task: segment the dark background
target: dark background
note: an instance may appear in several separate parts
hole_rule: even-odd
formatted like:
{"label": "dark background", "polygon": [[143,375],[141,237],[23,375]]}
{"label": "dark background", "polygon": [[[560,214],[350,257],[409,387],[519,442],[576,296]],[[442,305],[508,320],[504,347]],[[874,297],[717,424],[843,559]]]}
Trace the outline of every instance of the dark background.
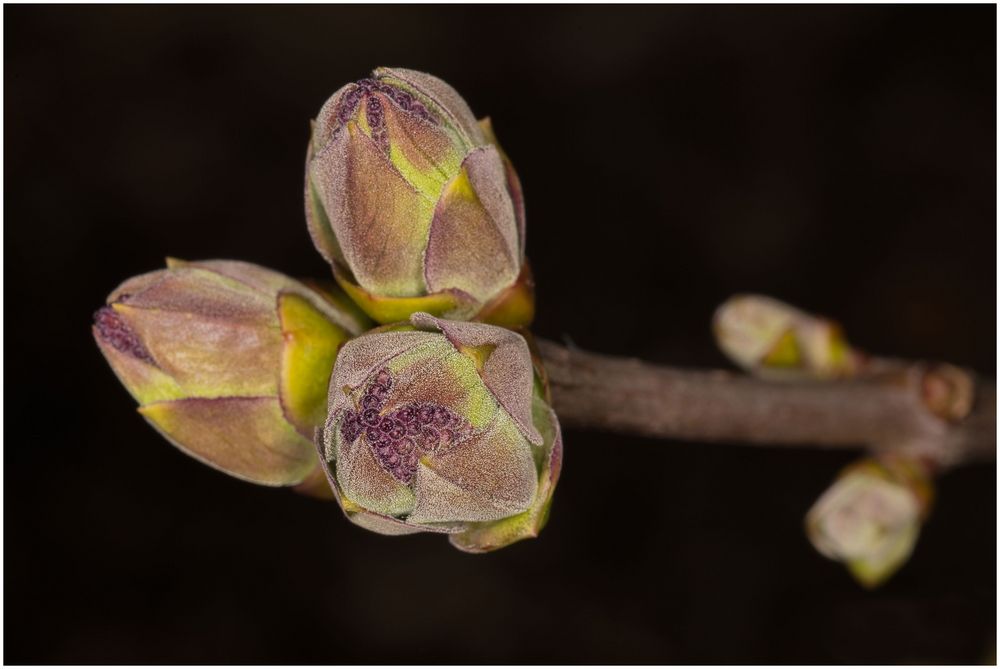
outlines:
{"label": "dark background", "polygon": [[964,467],[941,478],[937,505],[911,561],[886,587],[869,593],[809,547],[801,529],[804,512],[854,454],[677,443],[568,430],[566,462],[550,522],[541,537],[484,557],[460,554],[439,537],[382,538],[348,524],[333,505],[238,482],[182,456],[146,426],[89,337],[90,314],[121,280],[161,266],[164,256],[241,258],[297,275],[326,274],[304,227],[301,188],[308,122],[331,92],[381,63],[431,71],[457,86],[480,116],[489,114],[524,183],[540,310],[536,333],[596,350],[688,366],[725,365],[711,341],[708,322],[715,306],[735,291],[761,291],[840,319],[855,342],[871,351],[950,360],[996,376],[995,6],[959,7],[317,7],[5,7],[5,504],[6,663],[742,662],[979,662],[992,658],[996,624],[996,470],[994,464]]}

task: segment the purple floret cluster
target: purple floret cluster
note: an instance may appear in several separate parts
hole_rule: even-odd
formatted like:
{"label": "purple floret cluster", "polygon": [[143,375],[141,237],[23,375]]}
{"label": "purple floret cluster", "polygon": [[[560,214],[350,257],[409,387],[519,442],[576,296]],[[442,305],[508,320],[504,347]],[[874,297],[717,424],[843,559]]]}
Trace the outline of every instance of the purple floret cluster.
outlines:
{"label": "purple floret cluster", "polygon": [[366,109],[366,120],[371,132],[372,139],[383,151],[388,151],[388,136],[382,103],[375,93],[381,94],[390,100],[401,110],[418,117],[431,124],[437,123],[426,107],[405,91],[372,78],[366,78],[356,82],[355,87],[344,94],[337,108],[336,116],[339,124],[337,130],[353,118],[362,100],[367,100]]}
{"label": "purple floret cluster", "polygon": [[420,457],[431,454],[442,454],[471,436],[472,428],[468,421],[442,405],[432,402],[408,403],[388,413],[382,413],[393,385],[393,378],[388,370],[383,369],[377,373],[360,400],[357,410],[343,410],[340,426],[341,435],[346,444],[350,444],[363,437],[380,465],[398,480],[406,484],[411,484]]}
{"label": "purple floret cluster", "polygon": [[[105,306],[94,312],[94,325],[101,339],[120,352],[127,354],[151,364],[155,364],[153,359],[137,334],[128,326],[111,306]],[[122,295],[118,297],[118,302],[123,302],[130,296]]]}

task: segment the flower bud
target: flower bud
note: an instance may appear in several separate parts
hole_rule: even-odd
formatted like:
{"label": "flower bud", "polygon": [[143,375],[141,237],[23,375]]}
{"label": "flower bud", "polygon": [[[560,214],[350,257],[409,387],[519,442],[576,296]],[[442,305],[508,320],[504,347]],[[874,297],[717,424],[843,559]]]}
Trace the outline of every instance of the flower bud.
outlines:
{"label": "flower bud", "polygon": [[923,521],[928,513],[933,493],[932,483],[925,468],[920,462],[896,456],[888,456],[880,460],[866,458],[845,469],[809,512],[806,519],[807,534],[814,547],[826,557],[844,563],[857,581],[866,587],[876,587],[886,580],[906,562],[914,547]]}
{"label": "flower bud", "polygon": [[318,467],[312,436],[325,417],[327,383],[339,347],[350,337],[364,331],[366,318],[345,306],[350,301],[314,289],[271,270],[237,261],[186,262],[168,259],[168,268],[129,279],[109,295],[106,305],[95,313],[93,331],[97,344],[120,380],[140,405],[139,412],[173,444],[196,459],[239,478],[266,485],[292,485],[303,481]]}
{"label": "flower bud", "polygon": [[532,282],[524,259],[525,223],[520,183],[510,162],[498,146],[487,118],[478,123],[464,100],[450,85],[428,74],[402,69],[379,68],[368,78],[342,87],[325,103],[313,125],[306,170],[306,209],[309,231],[318,250],[332,264],[337,281],[370,316],[382,323],[402,321],[418,310],[461,320],[477,319],[509,326],[526,325],[533,316]]}
{"label": "flower bud", "polygon": [[544,390],[525,340],[516,332],[488,325],[441,320],[420,312],[407,324],[384,327],[347,342],[340,353],[330,383],[329,410],[324,430],[317,441],[329,480],[347,517],[360,526],[384,534],[404,534],[422,531],[447,533],[455,547],[474,553],[499,548],[524,538],[537,536],[545,522],[562,460],[562,442],[557,419],[544,398]]}
{"label": "flower bud", "polygon": [[858,354],[850,348],[837,324],[829,320],[809,314],[777,300],[761,295],[738,295],[729,299],[717,309],[713,321],[713,329],[718,346],[734,363],[750,373],[762,377],[780,379],[808,378],[825,379],[850,376],[856,372],[858,365]]}

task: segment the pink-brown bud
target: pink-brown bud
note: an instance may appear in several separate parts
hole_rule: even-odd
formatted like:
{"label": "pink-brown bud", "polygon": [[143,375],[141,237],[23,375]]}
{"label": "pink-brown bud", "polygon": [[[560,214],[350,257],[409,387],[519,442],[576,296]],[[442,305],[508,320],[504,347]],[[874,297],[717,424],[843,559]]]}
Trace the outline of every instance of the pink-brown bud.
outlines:
{"label": "pink-brown bud", "polygon": [[302,482],[318,465],[311,436],[325,418],[327,382],[340,344],[365,329],[366,319],[340,302],[299,282],[262,267],[235,261],[184,262],[170,259],[168,268],[129,279],[109,295],[106,305],[95,313],[93,333],[98,346],[123,384],[140,404],[139,412],[174,445],[195,458],[239,478],[266,485],[290,485]]}
{"label": "pink-brown bud", "polygon": [[450,534],[453,545],[470,552],[488,551],[537,534],[544,524],[561,463],[562,444],[557,419],[545,400],[525,339],[510,330],[483,324],[446,321],[418,312],[411,323],[379,329],[348,342],[340,354],[331,379],[329,414],[318,446],[331,483],[347,516],[358,525],[387,535],[426,531]]}
{"label": "pink-brown bud", "polygon": [[404,69],[379,68],[370,77],[342,87],[324,105],[315,122],[307,161],[306,210],[309,229],[316,247],[333,266],[338,281],[368,314],[381,323],[404,320],[417,310],[465,320],[477,317],[510,326],[527,324],[533,314],[532,290],[524,256],[524,215],[520,184],[510,162],[497,145],[488,120],[477,122],[465,101],[448,84],[428,74]]}

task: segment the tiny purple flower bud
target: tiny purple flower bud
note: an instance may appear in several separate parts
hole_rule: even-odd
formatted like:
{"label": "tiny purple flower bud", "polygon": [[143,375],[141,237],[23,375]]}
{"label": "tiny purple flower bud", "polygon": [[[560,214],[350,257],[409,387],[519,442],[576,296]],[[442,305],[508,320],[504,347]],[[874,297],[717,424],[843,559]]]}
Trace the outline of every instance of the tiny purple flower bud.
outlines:
{"label": "tiny purple flower bud", "polygon": [[361,414],[361,421],[364,425],[375,428],[381,423],[381,417],[376,409],[365,409]]}
{"label": "tiny purple flower bud", "polygon": [[422,425],[428,425],[433,422],[434,415],[434,411],[433,407],[426,405],[421,405],[417,410],[417,414],[418,422]]}
{"label": "tiny purple flower bud", "polygon": [[411,438],[403,438],[396,443],[396,451],[401,455],[408,455],[415,450],[415,441]]}
{"label": "tiny purple flower bud", "polygon": [[348,443],[353,443],[361,433],[362,429],[357,413],[350,410],[346,410],[341,425],[341,429],[344,440]]}
{"label": "tiny purple flower bud", "polygon": [[436,451],[441,440],[441,436],[435,428],[429,426],[422,428],[420,444],[421,449],[428,452]]}
{"label": "tiny purple flower bud", "polygon": [[380,431],[388,435],[392,438],[391,434],[394,428],[396,423],[394,419],[390,416],[383,416],[380,421],[379,426]]}
{"label": "tiny purple flower bud", "polygon": [[365,437],[368,442],[374,449],[379,450],[388,448],[391,444],[391,439],[377,428],[373,427],[370,427],[365,430]]}
{"label": "tiny purple flower bud", "polygon": [[390,432],[389,431],[390,438],[397,441],[405,437],[406,433],[406,429],[405,425],[397,421],[393,421],[393,425]]}
{"label": "tiny purple flower bud", "polygon": [[449,411],[443,407],[436,407],[434,410],[434,416],[433,423],[438,427],[445,427],[451,423],[451,415]]}
{"label": "tiny purple flower bud", "polygon": [[388,370],[383,369],[379,371],[375,378],[375,384],[381,389],[380,392],[387,392],[392,387],[392,378]]}

